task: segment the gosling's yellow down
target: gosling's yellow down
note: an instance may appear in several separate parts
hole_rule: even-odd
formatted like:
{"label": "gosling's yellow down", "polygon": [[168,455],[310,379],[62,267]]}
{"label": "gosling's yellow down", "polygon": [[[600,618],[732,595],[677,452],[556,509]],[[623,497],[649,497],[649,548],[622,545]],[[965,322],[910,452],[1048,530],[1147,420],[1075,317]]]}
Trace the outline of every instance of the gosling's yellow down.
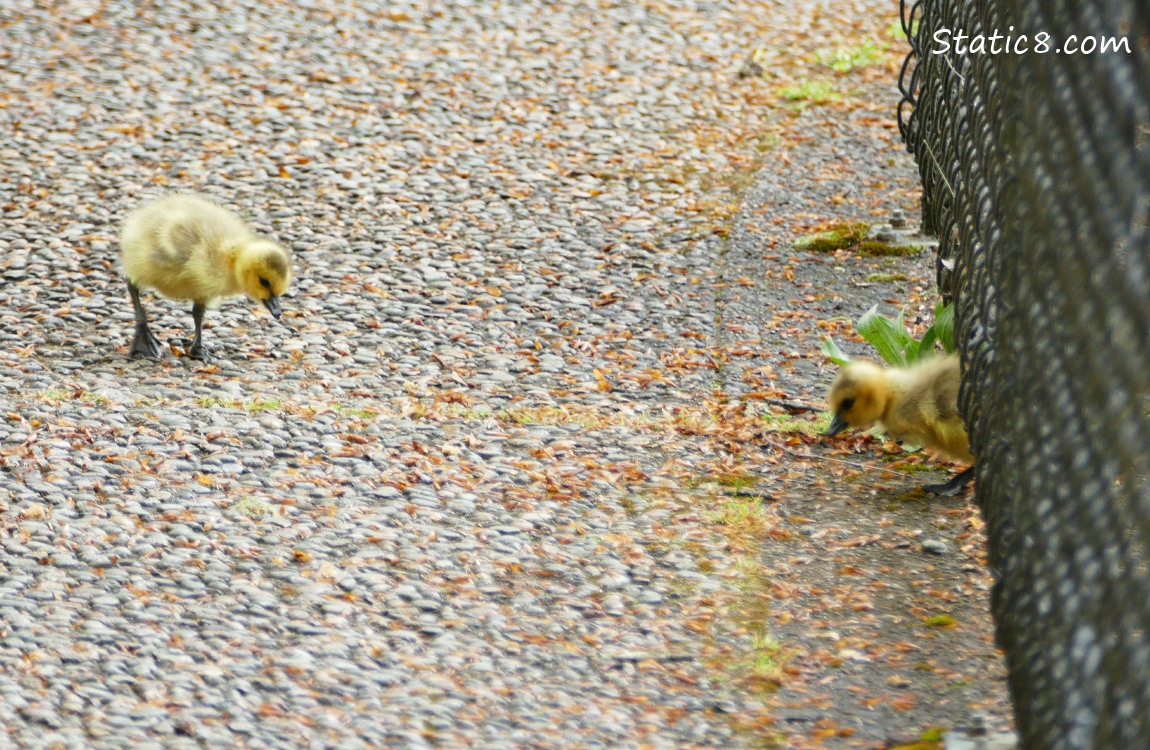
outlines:
{"label": "gosling's yellow down", "polygon": [[121,239],[122,263],[134,309],[136,325],[130,356],[161,357],[162,347],[148,328],[145,311],[140,300],[141,289],[153,289],[170,299],[191,300],[195,334],[187,353],[193,358],[206,359],[208,353],[201,340],[204,311],[220,298],[243,295],[263,304],[275,318],[281,315],[280,298],[291,283],[291,265],[289,252],[276,242],[260,237],[238,216],[204,196],[189,193],[169,195],[133,210],[123,224]]}
{"label": "gosling's yellow down", "polygon": [[[956,355],[931,359],[907,368],[883,368],[870,361],[852,361],[841,369],[830,389],[827,402],[834,416],[826,434],[834,436],[846,428],[867,429],[878,422],[894,440],[921,445],[946,458],[969,464],[974,464],[965,428],[958,412],[958,395],[961,378],[960,362]],[[969,468],[944,485],[927,485],[926,490],[940,494],[949,494],[963,488],[973,476],[973,469]]]}

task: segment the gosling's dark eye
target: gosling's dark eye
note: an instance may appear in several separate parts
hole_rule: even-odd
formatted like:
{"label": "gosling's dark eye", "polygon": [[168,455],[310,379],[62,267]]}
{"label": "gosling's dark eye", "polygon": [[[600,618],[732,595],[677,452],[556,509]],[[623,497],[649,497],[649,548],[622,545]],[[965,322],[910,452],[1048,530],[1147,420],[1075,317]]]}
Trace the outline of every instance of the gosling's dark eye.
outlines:
{"label": "gosling's dark eye", "polygon": [[855,400],[854,398],[848,398],[844,399],[840,406],[840,412],[850,411],[854,406]]}
{"label": "gosling's dark eye", "polygon": [[264,288],[269,288],[270,290],[270,283],[267,278],[260,277],[259,282]]}

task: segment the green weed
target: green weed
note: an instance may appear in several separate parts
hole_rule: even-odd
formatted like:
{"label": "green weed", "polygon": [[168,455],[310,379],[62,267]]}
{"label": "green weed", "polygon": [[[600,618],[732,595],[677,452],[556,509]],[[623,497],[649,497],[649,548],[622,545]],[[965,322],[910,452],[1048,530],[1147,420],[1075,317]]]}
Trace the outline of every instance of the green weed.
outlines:
{"label": "green weed", "polygon": [[243,515],[253,518],[261,518],[273,512],[273,506],[264,499],[251,495],[247,495],[232,505],[230,509]]}
{"label": "green weed", "polygon": [[[887,364],[898,366],[906,366],[935,355],[936,342],[948,354],[955,351],[954,336],[954,318],[953,305],[945,305],[940,301],[935,310],[935,320],[926,330],[921,339],[916,339],[906,327],[904,321],[905,311],[901,312],[895,320],[877,312],[877,305],[873,306],[858,320],[856,327],[860,335],[874,347]],[[840,366],[845,364],[851,359],[829,338],[825,338],[821,347],[823,354]]]}
{"label": "green weed", "polygon": [[807,80],[798,84],[785,87],[779,90],[780,96],[789,101],[817,104],[823,104],[842,99],[842,94],[836,91],[830,82],[822,80]]}
{"label": "green weed", "polygon": [[840,47],[832,51],[821,52],[817,57],[818,62],[840,73],[847,73],[854,69],[867,67],[880,62],[885,51],[885,47],[871,40],[867,39],[857,45],[846,47]]}

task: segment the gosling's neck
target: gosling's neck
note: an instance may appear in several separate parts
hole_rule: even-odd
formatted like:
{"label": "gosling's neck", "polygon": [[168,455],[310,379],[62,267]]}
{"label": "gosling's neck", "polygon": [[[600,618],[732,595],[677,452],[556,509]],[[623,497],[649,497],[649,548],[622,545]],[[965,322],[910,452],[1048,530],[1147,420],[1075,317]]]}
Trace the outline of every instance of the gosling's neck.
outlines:
{"label": "gosling's neck", "polygon": [[910,392],[915,378],[911,371],[905,368],[890,367],[883,370],[886,388],[881,389],[878,396],[884,418],[889,416],[895,403],[905,398],[906,394]]}
{"label": "gosling's neck", "polygon": [[243,291],[243,269],[240,260],[244,247],[252,241],[251,236],[239,236],[226,239],[221,243],[220,258],[224,267],[228,270],[227,277],[230,282],[230,293],[235,294]]}

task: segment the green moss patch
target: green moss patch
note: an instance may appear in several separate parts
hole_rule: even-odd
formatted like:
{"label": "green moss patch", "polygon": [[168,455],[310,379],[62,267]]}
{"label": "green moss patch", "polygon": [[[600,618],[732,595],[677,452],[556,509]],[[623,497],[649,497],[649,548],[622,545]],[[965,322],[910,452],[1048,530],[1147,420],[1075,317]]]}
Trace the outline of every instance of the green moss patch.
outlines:
{"label": "green moss patch", "polygon": [[943,614],[923,619],[923,622],[926,627],[933,628],[951,628],[957,625],[955,618],[949,615]]}
{"label": "green moss patch", "polygon": [[862,222],[845,222],[834,225],[823,231],[804,236],[797,240],[794,245],[795,250],[814,252],[832,252],[838,250],[852,248],[860,245],[866,236],[870,226]]}
{"label": "green moss patch", "polygon": [[864,281],[872,283],[889,283],[909,280],[906,275],[902,273],[875,273],[867,275]]}
{"label": "green moss patch", "polygon": [[913,255],[922,251],[924,245],[901,245],[893,244],[877,240],[866,240],[858,243],[858,252],[864,255],[875,257],[904,256]]}

